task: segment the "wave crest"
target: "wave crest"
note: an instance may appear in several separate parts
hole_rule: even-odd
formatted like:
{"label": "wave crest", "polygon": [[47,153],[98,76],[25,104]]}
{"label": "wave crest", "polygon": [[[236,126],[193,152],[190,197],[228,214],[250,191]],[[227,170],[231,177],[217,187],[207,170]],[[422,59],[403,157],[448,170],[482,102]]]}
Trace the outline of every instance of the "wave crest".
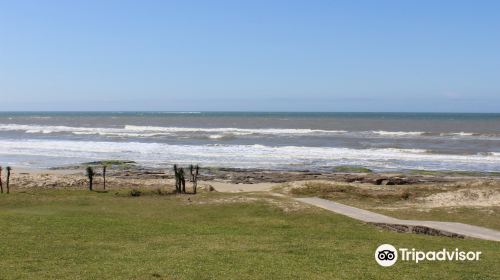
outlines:
{"label": "wave crest", "polygon": [[203,137],[211,139],[226,139],[231,137],[244,136],[320,136],[339,136],[362,137],[386,137],[391,138],[428,137],[471,138],[475,138],[489,140],[500,140],[500,133],[486,132],[488,133],[466,132],[434,132],[412,131],[387,131],[383,130],[363,131],[330,130],[299,128],[241,128],[219,127],[214,128],[192,127],[173,127],[151,126],[125,125],[122,127],[82,127],[37,125],[5,124],[0,124],[0,131],[23,131],[30,134],[68,133],[78,135],[97,135],[117,137],[145,137],[174,136],[178,135],[185,136]]}
{"label": "wave crest", "polygon": [[56,162],[66,159],[72,160],[76,163],[85,160],[107,159],[111,158],[133,160],[137,161],[143,164],[160,166],[172,163],[191,163],[195,162],[207,166],[250,168],[318,168],[333,167],[339,165],[359,165],[378,170],[393,169],[463,170],[478,171],[488,171],[497,170],[500,166],[500,153],[467,155],[434,154],[422,149],[373,148],[367,149],[360,149],[325,147],[243,145],[224,145],[220,144],[206,145],[177,145],[157,143],[122,142],[67,141],[55,140],[0,140],[0,154],[7,157],[14,156],[34,164],[47,164],[51,159]]}

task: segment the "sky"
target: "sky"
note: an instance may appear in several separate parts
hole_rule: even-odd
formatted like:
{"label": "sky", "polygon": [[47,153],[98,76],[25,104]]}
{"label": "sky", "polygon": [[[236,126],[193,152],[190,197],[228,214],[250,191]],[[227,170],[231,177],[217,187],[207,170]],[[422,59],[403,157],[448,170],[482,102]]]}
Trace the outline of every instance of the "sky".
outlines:
{"label": "sky", "polygon": [[107,111],[357,111],[380,112],[500,112],[500,1],[355,0],[337,1],[304,0],[192,1],[119,0],[51,1],[0,0],[0,111]]}

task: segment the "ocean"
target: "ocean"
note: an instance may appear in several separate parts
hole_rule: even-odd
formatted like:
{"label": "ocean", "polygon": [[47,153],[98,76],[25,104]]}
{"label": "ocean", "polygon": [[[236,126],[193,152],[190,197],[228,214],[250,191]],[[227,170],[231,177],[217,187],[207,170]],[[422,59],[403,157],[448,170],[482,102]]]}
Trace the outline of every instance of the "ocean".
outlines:
{"label": "ocean", "polygon": [[46,168],[97,160],[114,159],[133,160],[146,166],[167,167],[174,163],[183,164],[198,164],[212,167],[261,168],[283,170],[331,170],[335,167],[345,165],[366,167],[378,171],[398,171],[411,169],[479,171],[500,171],[500,114],[390,113],[310,113],[236,112],[0,112],[0,165],[7,166]]}

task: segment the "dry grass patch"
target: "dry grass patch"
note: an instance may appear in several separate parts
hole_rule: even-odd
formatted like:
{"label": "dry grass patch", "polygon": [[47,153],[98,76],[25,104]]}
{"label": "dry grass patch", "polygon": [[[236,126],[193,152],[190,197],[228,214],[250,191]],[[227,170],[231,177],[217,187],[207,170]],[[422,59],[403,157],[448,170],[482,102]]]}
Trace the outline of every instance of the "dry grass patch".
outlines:
{"label": "dry grass patch", "polygon": [[377,186],[362,184],[348,184],[332,182],[318,181],[287,184],[282,190],[296,196],[315,196],[402,219],[429,220],[459,222],[496,229],[500,229],[500,185],[498,180],[484,179],[476,179],[472,180],[437,184],[413,185]]}
{"label": "dry grass patch", "polygon": [[393,201],[402,200],[406,200],[415,195],[408,188],[380,187],[375,188],[371,187],[362,187],[358,185],[333,183],[317,182],[306,182],[303,187],[293,188],[290,191],[291,194],[299,196],[318,196],[324,198],[355,198],[360,199],[383,200],[389,200]]}
{"label": "dry grass patch", "polygon": [[244,203],[249,203],[262,202],[269,205],[273,206],[285,212],[290,212],[299,211],[312,208],[311,206],[294,200],[287,197],[279,197],[267,194],[257,193],[236,194],[232,194],[224,193],[225,194],[220,194],[202,197],[203,198],[193,197],[192,202],[196,204],[203,205],[231,204]]}

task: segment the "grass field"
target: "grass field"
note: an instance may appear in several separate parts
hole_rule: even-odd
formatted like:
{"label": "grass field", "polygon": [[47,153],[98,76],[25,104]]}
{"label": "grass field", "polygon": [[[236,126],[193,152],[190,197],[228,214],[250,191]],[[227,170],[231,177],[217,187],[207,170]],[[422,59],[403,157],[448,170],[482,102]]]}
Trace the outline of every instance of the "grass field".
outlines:
{"label": "grass field", "polygon": [[[127,196],[125,190],[119,194],[67,190],[26,192],[0,196],[0,279],[392,279],[497,279],[500,275],[500,243],[486,241],[455,239],[388,232],[333,213],[314,208],[286,211],[265,200],[246,201],[244,195],[235,194],[203,193],[196,196],[173,196],[145,195],[138,197]],[[399,262],[393,267],[383,268],[377,265],[373,257],[375,248],[382,243],[424,250],[454,249],[483,251],[482,259],[477,262],[425,262],[421,263]]]}

